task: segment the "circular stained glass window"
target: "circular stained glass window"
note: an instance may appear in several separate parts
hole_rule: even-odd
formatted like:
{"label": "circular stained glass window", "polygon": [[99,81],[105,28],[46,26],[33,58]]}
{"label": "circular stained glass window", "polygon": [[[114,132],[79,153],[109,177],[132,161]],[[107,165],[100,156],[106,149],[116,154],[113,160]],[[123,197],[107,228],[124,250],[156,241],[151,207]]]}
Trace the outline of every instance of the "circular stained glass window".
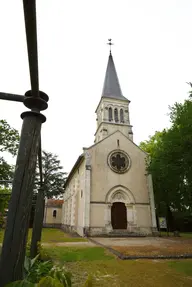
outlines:
{"label": "circular stained glass window", "polygon": [[124,151],[118,150],[119,151],[114,151],[109,154],[108,159],[108,163],[110,167],[114,172],[119,173],[124,173],[129,169],[130,165],[130,160],[128,155]]}

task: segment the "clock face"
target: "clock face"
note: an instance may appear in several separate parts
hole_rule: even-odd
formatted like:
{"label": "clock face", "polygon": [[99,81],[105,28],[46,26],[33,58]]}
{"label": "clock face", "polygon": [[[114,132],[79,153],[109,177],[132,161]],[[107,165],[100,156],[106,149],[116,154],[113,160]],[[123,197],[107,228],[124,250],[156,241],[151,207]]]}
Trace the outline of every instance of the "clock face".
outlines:
{"label": "clock face", "polygon": [[124,173],[129,169],[130,165],[130,159],[128,155],[124,151],[120,150],[115,150],[110,153],[108,157],[108,164],[109,166],[114,172],[119,173]]}

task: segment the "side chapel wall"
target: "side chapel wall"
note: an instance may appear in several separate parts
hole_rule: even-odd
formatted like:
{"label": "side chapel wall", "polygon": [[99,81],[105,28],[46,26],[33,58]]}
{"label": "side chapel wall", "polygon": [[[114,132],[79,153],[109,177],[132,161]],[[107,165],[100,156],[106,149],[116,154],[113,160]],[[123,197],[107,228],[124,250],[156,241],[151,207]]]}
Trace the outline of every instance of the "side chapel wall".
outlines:
{"label": "side chapel wall", "polygon": [[84,190],[84,184],[85,162],[82,162],[73,175],[69,183],[66,188],[63,199],[64,201],[63,207],[62,226],[64,229],[68,229],[70,231],[75,231],[79,233],[77,234],[83,235],[83,214],[84,206],[83,202]]}

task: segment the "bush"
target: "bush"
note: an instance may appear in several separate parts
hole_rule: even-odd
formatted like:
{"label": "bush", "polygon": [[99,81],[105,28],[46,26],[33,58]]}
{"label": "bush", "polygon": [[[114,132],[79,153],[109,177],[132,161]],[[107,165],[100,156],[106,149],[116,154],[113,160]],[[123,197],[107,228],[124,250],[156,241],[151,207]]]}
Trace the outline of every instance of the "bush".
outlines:
{"label": "bush", "polygon": [[[35,258],[31,259],[28,257],[30,253],[30,242],[27,243],[25,262],[24,263],[24,280],[16,281],[8,284],[6,287],[46,287],[44,286],[51,287],[72,287],[72,274],[63,267],[58,266],[53,264],[52,260],[48,260],[44,261],[44,259],[49,257],[43,249],[40,241],[38,244],[38,250],[39,254]],[[92,278],[88,277],[83,287],[92,287]]]}

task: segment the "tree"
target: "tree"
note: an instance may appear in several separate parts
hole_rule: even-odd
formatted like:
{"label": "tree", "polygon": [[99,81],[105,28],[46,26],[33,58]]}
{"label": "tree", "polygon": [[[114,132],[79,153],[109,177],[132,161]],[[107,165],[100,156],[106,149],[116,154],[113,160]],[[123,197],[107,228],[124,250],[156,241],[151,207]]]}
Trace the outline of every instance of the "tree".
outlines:
{"label": "tree", "polygon": [[[63,191],[63,186],[65,182],[66,178],[66,174],[67,173],[63,172],[63,167],[62,167],[57,155],[55,155],[49,152],[43,151],[42,154],[42,163],[43,179],[43,183],[42,187],[47,198],[52,198],[59,195],[64,192]],[[39,165],[37,165],[37,170],[35,184],[35,192],[37,192],[40,187],[40,182]]]}
{"label": "tree", "polygon": [[150,159],[147,166],[148,170],[153,176],[154,190],[157,214],[160,215],[167,215],[168,223],[174,228],[173,212],[187,214],[191,214],[192,210],[192,195],[191,191],[192,185],[192,110],[192,102],[190,96],[183,104],[179,103],[175,103],[172,107],[169,107],[170,111],[170,120],[172,124],[170,128],[161,132],[156,132],[154,136],[150,137],[148,141],[142,142],[139,146],[150,154]]}
{"label": "tree", "polygon": [[52,198],[58,196],[64,192],[64,188],[63,188],[66,178],[66,173],[62,171],[63,167],[60,165],[60,161],[57,155],[51,154],[53,153],[43,151],[42,156],[42,177],[43,179],[42,186],[40,181],[39,164],[37,167],[36,181],[35,188],[35,192],[39,194],[37,194],[37,198],[35,212],[33,227],[32,239],[31,248],[31,258],[35,257],[37,253],[37,244],[41,239],[41,233],[43,225],[44,212],[45,204],[45,198]]}
{"label": "tree", "polygon": [[[12,180],[13,176],[14,169],[12,165],[8,164],[7,162],[1,154],[0,158],[0,181],[1,179],[0,186],[0,224],[2,225],[5,212],[5,210],[8,206],[11,190],[10,192],[9,184],[5,182],[11,180]],[[19,139],[19,135],[17,130],[13,128],[11,128],[9,124],[4,120],[0,120],[0,151],[2,155],[3,153],[7,152],[14,156],[16,155],[18,149]]]}
{"label": "tree", "polygon": [[[19,135],[17,130],[13,128],[11,128],[9,124],[4,120],[0,120],[0,153],[7,152],[14,156],[16,155],[18,149],[19,141]],[[0,180],[11,180],[13,177],[13,166],[9,165],[2,155],[0,157]]]}
{"label": "tree", "polygon": [[2,187],[0,187],[0,227],[4,227],[3,226],[5,222],[4,221],[4,219],[5,216],[6,210],[8,207],[9,199],[10,201],[11,192],[10,188]]}
{"label": "tree", "polygon": [[13,128],[10,127],[6,120],[0,120],[0,152],[2,152],[6,151],[10,153],[15,156],[17,153],[19,142],[19,134],[17,130]]}

